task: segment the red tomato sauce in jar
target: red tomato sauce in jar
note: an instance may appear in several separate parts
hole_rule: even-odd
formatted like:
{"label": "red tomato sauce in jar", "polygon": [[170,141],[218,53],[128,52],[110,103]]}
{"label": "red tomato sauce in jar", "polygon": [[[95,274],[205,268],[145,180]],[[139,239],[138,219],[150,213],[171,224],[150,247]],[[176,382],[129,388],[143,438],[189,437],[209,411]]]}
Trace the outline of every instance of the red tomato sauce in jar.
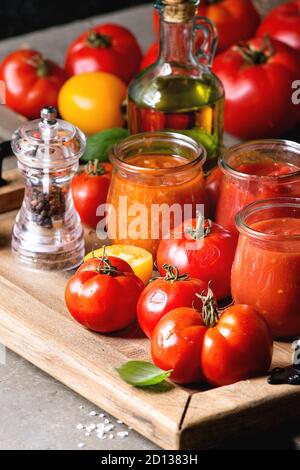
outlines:
{"label": "red tomato sauce in jar", "polygon": [[[233,299],[237,303],[247,304],[256,308],[266,319],[275,338],[281,338],[292,337],[300,335],[300,198],[297,216],[293,217],[293,210],[288,211],[284,204],[273,212],[269,212],[270,218],[255,221],[247,224],[251,231],[244,230],[240,226],[240,236],[232,272],[231,286]],[[273,201],[262,201],[271,206]]]}
{"label": "red tomato sauce in jar", "polygon": [[[118,226],[115,234],[111,235],[114,219],[108,212],[107,223],[110,238],[115,243],[137,245],[156,255],[159,243],[163,236],[171,231],[178,222],[172,207],[176,209],[180,218],[179,223],[183,222],[186,205],[190,206],[192,217],[196,217],[197,205],[205,204],[205,180],[202,166],[205,160],[206,154],[204,149],[199,147],[194,141],[178,134],[158,133],[146,133],[134,135],[125,140],[115,148],[116,155],[110,156],[114,169],[108,200],[109,204],[117,215],[126,215],[126,220],[122,226]],[[135,220],[140,216],[132,208],[137,204],[144,210],[140,218],[140,222]],[[151,147],[158,141],[158,152],[151,152]],[[169,214],[165,216],[158,207],[170,209]],[[128,205],[123,207],[124,196]],[[136,234],[130,230],[136,226]],[[159,151],[164,149],[164,144],[166,153]]]}
{"label": "red tomato sauce in jar", "polygon": [[[228,154],[221,159],[220,166],[223,172],[223,176],[217,210],[216,217],[216,222],[236,234],[235,219],[238,212],[249,204],[257,200],[267,199],[284,196],[296,197],[300,197],[300,145],[292,142],[282,141],[266,141],[244,144],[229,149]],[[253,145],[254,150],[250,150]]]}

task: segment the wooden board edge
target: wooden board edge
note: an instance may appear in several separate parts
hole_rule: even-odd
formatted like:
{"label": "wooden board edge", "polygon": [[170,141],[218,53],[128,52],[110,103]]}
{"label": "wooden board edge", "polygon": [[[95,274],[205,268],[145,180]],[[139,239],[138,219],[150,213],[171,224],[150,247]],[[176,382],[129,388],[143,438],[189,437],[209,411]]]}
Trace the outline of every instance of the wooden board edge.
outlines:
{"label": "wooden board edge", "polygon": [[[167,450],[179,450],[180,424],[189,396],[187,392],[182,392],[181,408],[176,419],[164,409],[162,414],[157,408],[151,415],[149,400],[140,395],[145,392],[134,390],[130,386],[123,383],[119,390],[118,398],[116,399],[112,390],[120,384],[120,380],[116,375],[111,382],[106,382],[108,371],[95,370],[88,359],[82,359],[70,354],[70,351],[63,347],[60,340],[49,341],[49,332],[42,327],[33,332],[28,321],[17,313],[13,313],[15,305],[20,311],[20,301],[21,289],[5,279],[0,277],[1,294],[9,298],[15,290],[15,304],[11,301],[11,312],[0,304],[0,342],[5,346],[26,359],[31,363],[93,403],[119,419],[158,445]],[[27,295],[21,307],[25,315],[31,303],[34,312],[37,307],[46,309],[45,314],[48,317],[56,313],[42,304],[33,297]],[[136,408],[131,410],[128,404],[130,400],[135,402]],[[120,356],[120,362],[126,360],[125,356]],[[82,328],[75,323],[73,329]]]}
{"label": "wooden board edge", "polygon": [[23,201],[24,195],[24,180],[18,169],[6,170],[8,171],[3,172],[3,177],[8,183],[7,185],[0,188],[0,214],[6,213],[20,208]]}
{"label": "wooden board edge", "polygon": [[[251,406],[237,406],[235,410],[215,414],[213,421],[210,416],[198,422],[195,421],[190,424],[185,423],[185,419],[198,402],[202,401],[201,393],[197,393],[191,396],[181,426],[179,448],[181,450],[206,450],[221,447],[238,438],[250,436],[257,432],[268,432],[271,428],[275,429],[286,422],[295,420],[300,417],[300,390],[295,386],[290,386],[290,394],[278,395],[270,400],[262,400]],[[263,421],[261,418],[263,414]]]}
{"label": "wooden board edge", "polygon": [[[133,410],[129,415],[121,399],[120,403],[115,403],[112,396],[107,395],[106,397],[101,393],[103,389],[99,384],[99,399],[95,395],[91,396],[91,389],[95,387],[96,380],[101,381],[100,377],[96,378],[91,376],[90,372],[86,374],[81,370],[81,381],[72,379],[71,375],[75,373],[79,375],[78,369],[74,368],[70,374],[66,372],[68,368],[72,367],[68,357],[63,357],[63,359],[53,367],[54,358],[49,350],[49,356],[46,361],[40,360],[44,350],[43,345],[32,353],[32,349],[27,347],[24,339],[17,335],[14,337],[6,332],[2,324],[0,324],[0,342],[6,347],[22,357],[35,366],[100,408],[119,419],[127,425],[132,427],[136,431],[156,444],[166,450],[179,450],[180,432],[179,427],[170,428],[168,424],[162,421],[159,425],[144,415],[137,413]],[[1,316],[3,312],[0,308]]]}

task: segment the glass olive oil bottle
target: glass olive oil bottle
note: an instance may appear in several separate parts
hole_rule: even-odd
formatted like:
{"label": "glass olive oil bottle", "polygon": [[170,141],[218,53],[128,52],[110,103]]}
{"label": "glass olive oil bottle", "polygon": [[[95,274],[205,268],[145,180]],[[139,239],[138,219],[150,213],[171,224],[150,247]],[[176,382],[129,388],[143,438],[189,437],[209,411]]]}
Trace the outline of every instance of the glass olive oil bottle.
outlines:
{"label": "glass olive oil bottle", "polygon": [[221,82],[211,71],[211,67],[217,44],[217,35],[215,27],[209,19],[201,17],[196,17],[196,11],[199,0],[156,0],[156,6],[161,17],[160,28],[160,53],[158,61],[139,74],[129,87],[128,96],[128,113],[129,129],[132,134],[149,131],[168,130],[181,131],[204,145],[208,152],[209,160],[211,164],[218,156],[222,142],[223,130],[224,89]]}

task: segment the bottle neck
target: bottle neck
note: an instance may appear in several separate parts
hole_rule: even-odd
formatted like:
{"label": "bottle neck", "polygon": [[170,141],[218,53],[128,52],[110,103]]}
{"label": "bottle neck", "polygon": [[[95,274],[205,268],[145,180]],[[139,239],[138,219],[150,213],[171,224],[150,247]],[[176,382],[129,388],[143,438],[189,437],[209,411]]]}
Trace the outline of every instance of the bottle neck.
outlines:
{"label": "bottle neck", "polygon": [[160,58],[165,62],[182,63],[180,64],[194,63],[195,59],[193,55],[194,31],[193,27],[194,23],[193,20],[181,23],[175,23],[167,22],[161,19],[160,24]]}

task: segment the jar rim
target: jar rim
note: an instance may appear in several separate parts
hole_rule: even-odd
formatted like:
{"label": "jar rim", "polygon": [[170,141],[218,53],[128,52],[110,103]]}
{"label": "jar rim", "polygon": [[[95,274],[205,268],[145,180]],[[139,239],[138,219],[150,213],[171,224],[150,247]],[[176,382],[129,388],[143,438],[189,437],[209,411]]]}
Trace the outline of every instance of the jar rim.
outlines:
{"label": "jar rim", "polygon": [[236,217],[236,226],[240,234],[248,236],[255,239],[273,241],[300,241],[300,233],[292,235],[284,234],[272,234],[261,232],[250,227],[247,223],[247,218],[252,215],[274,208],[291,208],[299,209],[300,213],[300,198],[294,197],[282,197],[278,198],[273,198],[255,201],[239,211]]}
{"label": "jar rim", "polygon": [[[161,176],[173,174],[191,168],[200,163],[202,167],[207,159],[207,153],[205,148],[203,145],[199,144],[193,139],[185,135],[173,132],[146,132],[132,135],[123,140],[121,143],[114,145],[110,153],[110,160],[113,165],[121,169],[130,173],[141,173],[145,175],[151,175],[156,174]],[[151,140],[160,140],[164,142],[170,142],[170,145],[184,143],[186,147],[193,151],[196,155],[195,158],[181,165],[169,168],[149,168],[131,164],[121,158],[121,154],[133,147],[139,145],[142,147],[148,146],[150,149],[149,140],[151,143]]]}
{"label": "jar rim", "polygon": [[255,180],[259,179],[262,181],[270,181],[274,180],[287,181],[294,178],[296,176],[300,176],[300,169],[293,172],[276,176],[274,175],[252,175],[238,171],[225,160],[234,153],[240,153],[244,150],[260,150],[267,146],[277,148],[282,148],[282,151],[291,150],[300,155],[300,144],[293,141],[281,139],[262,139],[260,140],[254,140],[237,144],[224,150],[222,155],[219,160],[218,164],[223,173],[233,176],[238,179],[243,180]]}

